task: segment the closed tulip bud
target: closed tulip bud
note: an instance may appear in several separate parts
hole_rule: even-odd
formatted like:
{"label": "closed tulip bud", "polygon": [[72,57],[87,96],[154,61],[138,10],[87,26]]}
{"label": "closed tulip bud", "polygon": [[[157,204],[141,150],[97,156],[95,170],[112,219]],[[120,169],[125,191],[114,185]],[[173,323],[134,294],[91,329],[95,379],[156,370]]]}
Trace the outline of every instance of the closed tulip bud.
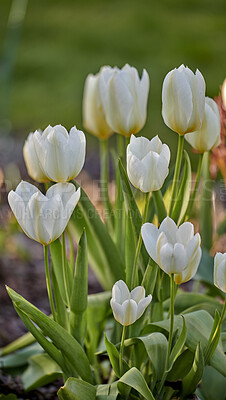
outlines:
{"label": "closed tulip bud", "polygon": [[178,284],[189,280],[196,274],[201,257],[201,250],[200,245],[201,241],[199,233],[194,236],[194,226],[189,222],[185,222],[178,228],[174,221],[170,217],[166,217],[162,222],[159,229],[153,224],[149,223],[144,224],[141,229],[141,233],[146,249],[150,256],[160,267],[166,274],[175,274],[174,280]]}
{"label": "closed tulip bud", "polygon": [[75,178],[79,173],[84,165],[85,157],[86,141],[84,133],[75,127],[71,128],[69,134],[64,127],[60,125],[53,126],[49,126],[44,130],[42,134],[37,130],[34,134],[34,143],[38,159],[41,167],[48,179],[57,182],[66,182]]}
{"label": "closed tulip bud", "polygon": [[164,79],[162,91],[162,114],[165,124],[171,129],[181,135],[198,130],[201,126],[204,117],[205,97],[205,82],[203,77],[197,68],[195,75],[188,67],[181,65],[180,67],[169,72]]}
{"label": "closed tulip bud", "polygon": [[216,147],[221,143],[221,139],[220,135],[221,131],[221,124],[220,115],[218,107],[216,103],[213,99],[206,97],[205,102],[205,112],[203,122],[201,128],[195,132],[186,134],[185,138],[192,147],[201,153],[208,151]]}
{"label": "closed tulip bud", "polygon": [[25,142],[23,149],[23,154],[28,173],[30,177],[34,180],[38,182],[48,182],[49,179],[47,177],[43,171],[40,165],[36,152],[34,144],[34,134],[32,133],[31,132]]}
{"label": "closed tulip bud", "polygon": [[141,130],[145,123],[147,111],[147,103],[149,88],[149,77],[147,72],[144,68],[141,79],[139,78],[138,71],[133,67],[126,64],[121,70],[117,68],[105,67],[101,68],[100,81],[100,93],[107,123],[113,131],[128,137],[132,134],[135,134]]}
{"label": "closed tulip bud", "polygon": [[224,292],[225,294],[226,292],[226,253],[223,253],[217,252],[214,258],[214,285]]}
{"label": "closed tulip bud", "polygon": [[86,79],[83,98],[83,122],[85,129],[94,135],[101,139],[106,139],[113,134],[113,130],[109,126],[106,121],[102,103],[100,95],[100,86],[99,88],[100,73],[95,75],[89,74]]}
{"label": "closed tulip bud", "polygon": [[155,191],[161,188],[169,172],[170,151],[169,148],[166,144],[162,144],[161,140],[156,135],[151,141],[144,137],[136,137],[132,134],[130,141],[130,143],[127,147],[127,170],[128,176],[132,184],[143,192],[150,192]]}
{"label": "closed tulip bud", "polygon": [[119,279],[114,285],[112,289],[112,298],[110,302],[114,317],[118,322],[124,326],[127,326],[132,324],[143,315],[144,312],[150,303],[152,299],[152,295],[145,296],[145,291],[144,287],[140,286],[136,287],[130,292],[125,282]]}
{"label": "closed tulip bud", "polygon": [[76,191],[75,186],[71,183],[61,183],[53,185],[47,190],[46,195],[42,194],[37,187],[27,182],[21,181],[14,192],[12,189],[9,193],[8,198],[9,204],[19,224],[27,236],[36,241],[44,245],[48,245],[62,234],[66,227],[73,211],[79,200],[80,196],[80,188]]}

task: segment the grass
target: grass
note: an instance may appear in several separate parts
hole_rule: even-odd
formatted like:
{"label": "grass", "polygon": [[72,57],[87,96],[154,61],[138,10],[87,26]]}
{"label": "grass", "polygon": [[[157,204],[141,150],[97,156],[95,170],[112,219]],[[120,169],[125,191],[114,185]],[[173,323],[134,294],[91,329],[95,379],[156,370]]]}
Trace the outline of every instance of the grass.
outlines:
{"label": "grass", "polygon": [[[45,128],[46,125],[60,123],[69,128],[75,124],[82,129],[82,97],[84,81],[88,73],[98,71],[101,66],[107,64],[121,67],[126,63],[136,66],[141,73],[144,66],[150,75],[151,83],[148,110],[148,121],[141,134],[150,137],[158,133],[161,139],[170,145],[174,152],[178,136],[172,132],[164,125],[161,115],[161,88],[164,77],[169,70],[184,63],[194,70],[198,67],[205,77],[207,85],[207,95],[211,97],[218,94],[219,88],[225,77],[226,54],[225,49],[226,36],[225,25],[225,0],[177,0],[73,0],[29,0],[27,12],[14,74],[11,95],[10,115],[13,132],[25,138],[29,132],[39,128]],[[7,18],[11,1],[5,0],[0,2],[0,50],[1,52],[6,34]]]}

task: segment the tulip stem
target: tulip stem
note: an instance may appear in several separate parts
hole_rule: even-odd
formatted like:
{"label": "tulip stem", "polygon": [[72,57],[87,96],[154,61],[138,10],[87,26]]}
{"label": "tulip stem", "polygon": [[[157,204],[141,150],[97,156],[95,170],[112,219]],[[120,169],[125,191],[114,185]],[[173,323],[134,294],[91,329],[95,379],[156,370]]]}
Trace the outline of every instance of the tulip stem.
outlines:
{"label": "tulip stem", "polygon": [[[115,237],[116,245],[119,250],[120,254],[124,257],[124,251],[123,234],[124,228],[123,221],[124,223],[123,212],[123,196],[120,177],[119,168],[116,167],[116,191],[115,212]],[[124,137],[118,133],[117,138],[117,147],[118,155],[124,166]]]}
{"label": "tulip stem", "polygon": [[181,166],[182,156],[183,152],[184,136],[179,135],[178,144],[177,154],[175,167],[173,180],[172,189],[170,206],[169,211],[169,216],[173,215],[172,214],[173,209],[176,195],[177,191],[179,175]]}
{"label": "tulip stem", "polygon": [[66,271],[67,266],[66,253],[65,236],[65,230],[62,234],[62,265],[64,281],[65,292],[66,296],[67,302],[68,307],[70,307],[69,287],[69,282],[67,270]]}
{"label": "tulip stem", "polygon": [[[136,249],[135,257],[133,266],[132,277],[132,281],[131,286],[133,289],[136,285],[137,287],[138,275],[138,261],[140,253],[142,242],[141,230],[140,232]],[[142,223],[142,225],[146,222],[147,218],[149,202],[149,192],[147,193],[145,193],[145,206],[143,214]]]}
{"label": "tulip stem", "polygon": [[121,341],[120,350],[119,362],[120,376],[124,375],[123,374],[123,360],[124,344],[126,331],[126,327],[124,324],[123,328]]}
{"label": "tulip stem", "polygon": [[208,364],[211,353],[215,343],[214,343],[220,329],[221,329],[221,325],[223,321],[224,316],[226,309],[226,301],[224,301],[224,306],[222,311],[221,316],[215,330],[210,342],[207,347],[205,353],[205,363]]}
{"label": "tulip stem", "polygon": [[109,166],[108,151],[108,140],[100,140],[100,177],[101,195],[101,199],[104,206],[106,223],[109,229],[112,231],[114,227],[114,217],[111,203],[110,203],[108,191]]}
{"label": "tulip stem", "polygon": [[174,303],[175,299],[174,280],[174,274],[170,274],[170,326],[168,342],[168,348],[166,362],[166,369],[162,377],[158,390],[159,395],[159,399],[165,382],[165,381],[169,367],[170,356],[172,343],[173,336],[174,322]]}
{"label": "tulip stem", "polygon": [[44,251],[45,269],[46,277],[47,291],[49,299],[49,303],[50,303],[51,310],[54,320],[56,320],[56,315],[55,308],[54,304],[52,291],[51,284],[49,268],[48,251],[48,245],[44,245],[43,247]]}
{"label": "tulip stem", "polygon": [[189,203],[187,211],[187,215],[189,218],[193,208],[193,206],[197,193],[200,180],[202,165],[203,157],[204,153],[203,153],[199,155],[199,160],[198,167],[196,175],[196,179],[194,189],[191,197]]}

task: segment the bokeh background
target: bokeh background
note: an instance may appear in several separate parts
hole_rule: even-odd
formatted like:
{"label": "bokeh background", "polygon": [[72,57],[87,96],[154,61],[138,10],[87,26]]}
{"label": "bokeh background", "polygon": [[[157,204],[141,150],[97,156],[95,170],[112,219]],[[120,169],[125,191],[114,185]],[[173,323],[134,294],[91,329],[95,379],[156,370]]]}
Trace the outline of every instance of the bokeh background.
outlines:
{"label": "bokeh background", "polygon": [[[161,115],[161,90],[163,79],[167,72],[183,63],[193,70],[197,68],[203,73],[207,86],[207,95],[211,97],[216,96],[225,77],[226,53],[226,5],[225,0],[71,0],[1,0],[0,5],[0,119],[1,135],[8,134],[25,139],[29,132],[39,128],[43,129],[49,124],[62,124],[68,128],[74,125],[82,129],[82,98],[84,82],[88,72],[96,73],[102,65],[108,65],[121,67],[126,63],[137,67],[141,74],[144,67],[150,75],[151,85],[149,98],[147,123],[141,134],[150,137],[158,133],[161,139],[171,146],[174,156],[177,139],[177,134],[170,132],[163,122]],[[88,148],[97,145],[97,140],[88,135]]]}

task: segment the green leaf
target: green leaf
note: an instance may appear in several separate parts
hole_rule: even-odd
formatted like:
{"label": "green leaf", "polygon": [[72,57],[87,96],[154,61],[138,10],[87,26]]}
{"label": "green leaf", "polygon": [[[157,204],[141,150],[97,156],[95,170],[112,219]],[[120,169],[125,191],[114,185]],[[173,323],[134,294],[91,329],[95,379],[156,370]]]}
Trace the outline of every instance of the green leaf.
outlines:
{"label": "green leaf", "polygon": [[60,400],[95,400],[96,398],[96,388],[92,385],[84,381],[74,378],[69,378],[66,382],[64,386],[59,389],[58,393],[57,393]]}
{"label": "green leaf", "polygon": [[18,397],[14,394],[10,394],[6,395],[0,394],[0,400],[18,400]]}
{"label": "green leaf", "polygon": [[170,368],[168,369],[171,369],[176,359],[177,359],[181,352],[184,346],[186,339],[187,334],[187,330],[184,317],[182,315],[183,322],[183,326],[180,334],[171,352],[169,360],[169,364]]}
{"label": "green leaf", "polygon": [[188,374],[182,379],[182,394],[184,397],[194,393],[198,384],[202,377],[204,369],[204,360],[200,344],[199,342],[196,348],[194,359],[192,367]]}
{"label": "green leaf", "polygon": [[62,376],[62,372],[59,366],[55,362],[55,361],[46,354],[38,354],[33,356],[29,360],[29,365],[25,372],[23,373],[22,378],[22,382],[25,390],[28,391],[33,390],[37,388],[45,385],[57,379]]}
{"label": "green leaf", "polygon": [[[199,341],[203,351],[204,351],[207,345],[212,328],[213,324],[213,318],[206,311],[201,310],[186,314],[185,313],[184,317],[187,329],[186,345],[191,351],[195,352]],[[226,359],[220,341],[210,361],[210,365],[213,367],[225,376],[226,376]],[[143,331],[143,334],[147,334],[156,330],[160,330],[163,332],[169,332],[169,320],[165,320],[163,321],[157,322],[146,325]],[[182,329],[182,320],[181,316],[176,316],[174,323],[174,331],[177,329]]]}
{"label": "green leaf", "polygon": [[98,385],[97,388],[96,396],[96,400],[116,400],[119,393],[117,385],[117,382],[112,383],[114,384],[106,384]]}
{"label": "green leaf", "polygon": [[133,271],[133,266],[135,257],[137,242],[137,237],[134,224],[132,215],[131,210],[128,210],[126,217],[126,228],[125,247],[125,251],[126,271],[126,283],[129,289],[131,290],[132,275]]}
{"label": "green leaf", "polygon": [[18,351],[14,354],[10,354],[0,358],[0,362],[1,368],[7,368],[18,367],[23,366],[27,364],[29,358],[34,355],[40,353],[44,352],[43,351],[42,347],[37,343],[35,343],[25,348]]}
{"label": "green leaf", "polygon": [[81,344],[85,335],[85,331],[84,314],[87,308],[88,288],[88,262],[87,243],[85,230],[84,230],[79,243],[78,248],[75,269],[72,291],[70,302],[70,328],[73,335],[78,341]]}
{"label": "green leaf", "polygon": [[162,190],[152,191],[152,195],[154,202],[155,208],[158,219],[159,225],[167,215],[167,213],[163,199],[161,191]]}
{"label": "green leaf", "polygon": [[179,224],[182,222],[186,214],[186,211],[189,203],[191,188],[191,165],[189,157],[186,151],[184,150],[185,165],[184,166],[182,174],[181,179],[180,187],[178,193],[174,206],[172,215],[172,219]]}
{"label": "green leaf", "polygon": [[166,380],[174,382],[183,379],[189,372],[192,366],[194,358],[194,353],[192,352],[188,349],[187,349],[181,353],[174,363],[172,368],[168,374]]}
{"label": "green leaf", "polygon": [[29,332],[24,335],[20,337],[14,341],[7,345],[1,349],[0,350],[0,356],[3,356],[9,354],[25,347],[35,342],[35,339],[33,335]]}
{"label": "green leaf", "polygon": [[[185,292],[179,293],[179,291],[176,297],[174,306],[176,315],[177,314],[179,314],[188,310],[192,307],[198,307],[203,305],[204,304],[209,304],[212,308],[216,309],[220,312],[221,312],[223,307],[221,303],[216,299],[210,296],[204,294],[188,292]],[[164,303],[164,310],[168,310],[170,305],[170,299],[167,299]]]}
{"label": "green leaf", "polygon": [[9,287],[7,290],[14,304],[15,308],[21,310],[25,315],[36,323],[38,327],[42,330],[43,334],[49,337],[58,349],[68,358],[72,365],[76,370],[78,374],[83,379],[89,382],[92,382],[92,376],[88,359],[83,349],[77,341],[62,327],[56,322],[52,320],[27,301],[21,296],[11,289]]}
{"label": "green leaf", "polygon": [[146,295],[151,294],[153,295],[158,273],[159,268],[157,264],[150,258],[146,269],[143,278],[141,285],[145,288],[146,294]]}
{"label": "green leaf", "polygon": [[117,248],[109,234],[105,225],[101,220],[98,213],[86,194],[81,187],[81,196],[79,202],[74,211],[70,220],[71,226],[77,237],[81,237],[82,230],[85,226],[86,231],[90,264],[104,289],[111,289],[116,280],[125,279],[125,275],[124,266]]}
{"label": "green leaf", "polygon": [[[106,335],[105,336],[105,344],[110,361],[113,369],[117,377],[119,377],[121,376],[120,372],[119,361],[119,353],[114,344],[109,341]],[[125,361],[124,359],[123,361],[123,373],[129,369],[129,367]]]}
{"label": "green leaf", "polygon": [[216,309],[214,321],[211,333],[209,339],[207,347],[204,352],[205,364],[208,364],[210,359],[215,351],[217,346],[220,339],[221,333],[221,328],[219,328],[216,334],[215,332],[220,320],[220,316],[217,310]]}
{"label": "green leaf", "polygon": [[147,384],[144,377],[140,371],[136,368],[134,367],[128,371],[120,378],[119,382],[123,383],[133,388],[139,393],[147,400],[155,400],[152,393]]}
{"label": "green leaf", "polygon": [[209,366],[205,366],[204,372],[200,386],[200,390],[201,392],[204,396],[206,400],[225,400],[226,386],[226,378],[221,374],[213,368]]}
{"label": "green leaf", "polygon": [[202,244],[207,250],[211,249],[213,242],[212,238],[213,228],[212,223],[213,225],[212,218],[212,202],[213,182],[210,176],[210,157],[209,152],[206,152],[203,157],[202,168],[202,178],[205,183],[202,187],[200,205],[200,212],[199,219],[201,235],[202,240]]}

